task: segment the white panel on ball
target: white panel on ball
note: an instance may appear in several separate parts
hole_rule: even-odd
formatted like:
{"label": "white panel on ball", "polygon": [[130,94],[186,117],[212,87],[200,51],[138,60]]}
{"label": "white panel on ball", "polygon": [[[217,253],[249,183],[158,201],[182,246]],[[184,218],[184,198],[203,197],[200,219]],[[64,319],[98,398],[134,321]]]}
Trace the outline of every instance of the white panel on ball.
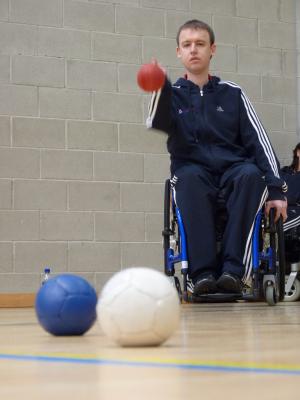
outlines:
{"label": "white panel on ball", "polygon": [[176,290],[167,277],[162,273],[150,268],[140,267],[126,269],[116,274],[107,282],[102,291],[99,298],[97,307],[98,319],[104,333],[110,338],[118,344],[122,346],[148,346],[159,345],[169,338],[176,329],[179,322],[180,308],[178,295]]}

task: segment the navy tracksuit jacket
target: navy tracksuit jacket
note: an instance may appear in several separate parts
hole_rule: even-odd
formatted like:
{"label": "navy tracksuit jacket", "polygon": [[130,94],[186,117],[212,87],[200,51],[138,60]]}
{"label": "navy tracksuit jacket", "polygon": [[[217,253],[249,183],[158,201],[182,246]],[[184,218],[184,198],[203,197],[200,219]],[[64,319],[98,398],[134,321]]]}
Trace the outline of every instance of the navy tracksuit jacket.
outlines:
{"label": "navy tracksuit jacket", "polygon": [[[223,271],[233,273],[246,280],[251,271],[251,237],[255,216],[266,199],[283,199],[287,188],[279,173],[279,164],[266,133],[249,100],[239,86],[231,82],[221,81],[218,77],[210,76],[207,84],[202,88],[182,77],[173,86],[167,78],[163,88],[153,94],[149,107],[149,115],[147,119],[147,127],[164,131],[168,134],[167,145],[171,160],[171,180],[176,201],[183,218],[187,239],[189,266],[189,275],[194,281],[200,273],[211,272],[216,275]],[[221,259],[217,259],[215,226],[216,202],[221,191],[225,201],[228,217],[223,237]]]}

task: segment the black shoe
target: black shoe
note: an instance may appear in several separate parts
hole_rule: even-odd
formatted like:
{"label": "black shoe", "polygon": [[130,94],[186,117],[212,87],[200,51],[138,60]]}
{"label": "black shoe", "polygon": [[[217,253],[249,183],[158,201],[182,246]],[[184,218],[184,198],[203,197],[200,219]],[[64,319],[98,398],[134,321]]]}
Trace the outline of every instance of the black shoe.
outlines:
{"label": "black shoe", "polygon": [[193,293],[195,296],[199,295],[216,293],[217,289],[217,284],[215,279],[213,275],[211,274],[208,274],[200,276],[195,280],[194,285],[194,289]]}
{"label": "black shoe", "polygon": [[241,293],[242,291],[242,283],[239,277],[235,275],[231,274],[227,272],[224,272],[217,281],[217,286],[220,292],[231,293]]}

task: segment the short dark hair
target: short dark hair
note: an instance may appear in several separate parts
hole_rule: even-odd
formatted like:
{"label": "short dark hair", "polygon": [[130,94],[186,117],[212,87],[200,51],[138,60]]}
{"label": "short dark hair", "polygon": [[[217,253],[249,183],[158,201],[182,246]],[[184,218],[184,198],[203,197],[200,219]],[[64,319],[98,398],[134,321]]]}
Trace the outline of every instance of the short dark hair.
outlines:
{"label": "short dark hair", "polygon": [[197,30],[197,29],[201,30],[205,30],[208,32],[210,40],[210,45],[214,44],[215,40],[215,35],[213,29],[206,23],[202,21],[195,19],[185,22],[183,25],[182,24],[178,30],[176,38],[177,46],[179,46],[179,37],[182,30],[187,29],[192,29]]}

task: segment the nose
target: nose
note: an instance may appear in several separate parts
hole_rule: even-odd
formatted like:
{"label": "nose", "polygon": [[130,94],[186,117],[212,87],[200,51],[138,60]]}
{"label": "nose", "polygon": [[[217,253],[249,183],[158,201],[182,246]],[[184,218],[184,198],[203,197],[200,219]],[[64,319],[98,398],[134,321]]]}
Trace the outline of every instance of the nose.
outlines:
{"label": "nose", "polygon": [[195,43],[191,43],[191,45],[190,49],[191,53],[195,53],[196,49],[196,44]]}

